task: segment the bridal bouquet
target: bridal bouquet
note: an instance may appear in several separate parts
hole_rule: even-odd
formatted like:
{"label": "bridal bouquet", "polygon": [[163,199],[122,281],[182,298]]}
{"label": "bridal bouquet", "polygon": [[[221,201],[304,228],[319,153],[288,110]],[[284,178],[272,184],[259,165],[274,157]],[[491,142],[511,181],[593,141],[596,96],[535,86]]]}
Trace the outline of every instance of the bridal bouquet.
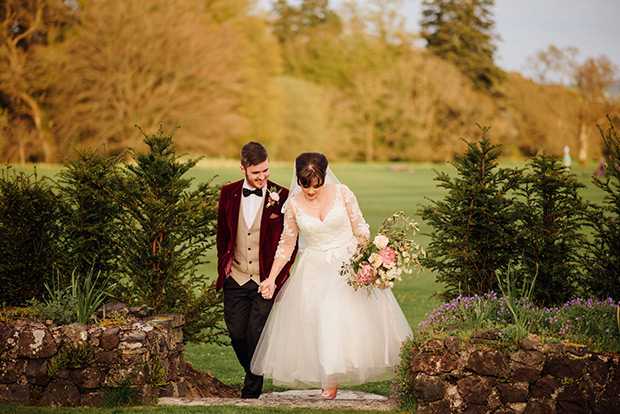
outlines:
{"label": "bridal bouquet", "polygon": [[361,246],[348,263],[344,263],[340,271],[341,275],[347,278],[347,283],[356,290],[361,287],[367,288],[370,292],[375,287],[382,289],[393,287],[394,280],[401,280],[402,273],[411,274],[414,269],[421,270],[419,255],[426,256],[423,248],[412,239],[419,230],[418,224],[407,217],[401,212],[396,212],[382,224],[374,238],[368,240],[366,244]]}

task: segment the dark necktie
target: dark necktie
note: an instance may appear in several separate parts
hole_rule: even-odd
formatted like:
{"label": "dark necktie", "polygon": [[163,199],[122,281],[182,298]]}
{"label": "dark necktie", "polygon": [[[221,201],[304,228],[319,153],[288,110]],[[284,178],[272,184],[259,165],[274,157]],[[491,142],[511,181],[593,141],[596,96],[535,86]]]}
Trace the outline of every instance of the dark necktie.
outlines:
{"label": "dark necktie", "polygon": [[256,188],[252,190],[245,188],[243,188],[243,196],[246,197],[251,196],[249,195],[253,194],[257,196],[262,197],[262,189],[258,188]]}

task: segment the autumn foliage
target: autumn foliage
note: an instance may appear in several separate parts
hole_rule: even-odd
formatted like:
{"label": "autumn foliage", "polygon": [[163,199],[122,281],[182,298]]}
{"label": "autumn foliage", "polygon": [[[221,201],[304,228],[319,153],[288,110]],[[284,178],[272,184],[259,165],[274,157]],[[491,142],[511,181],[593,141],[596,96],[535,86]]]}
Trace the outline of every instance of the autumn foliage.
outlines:
{"label": "autumn foliage", "polygon": [[[336,11],[326,0],[274,1],[268,14],[257,10],[255,2],[247,0],[110,1],[6,0],[0,10],[0,159],[17,163],[34,162],[56,163],[72,153],[71,146],[81,149],[104,145],[109,153],[120,154],[129,146],[143,148],[142,138],[132,125],[138,124],[147,129],[181,127],[184,131],[178,142],[180,150],[211,157],[236,157],[240,144],[256,139],[268,146],[272,159],[289,159],[308,148],[326,153],[331,159],[378,161],[384,160],[443,161],[466,149],[460,138],[475,135],[477,123],[491,127],[504,147],[503,156],[516,157],[544,152],[558,156],[567,144],[581,163],[600,156],[602,142],[595,127],[609,113],[614,121],[619,107],[617,99],[604,93],[618,69],[604,56],[588,59],[579,65],[568,52],[555,48],[534,57],[535,81],[516,73],[504,73],[495,65],[494,1],[425,0],[419,35],[407,30],[397,10],[398,0],[381,0],[368,7],[350,1]],[[564,85],[550,83],[552,72],[570,73]],[[419,37],[426,39],[426,47],[420,46]]]}

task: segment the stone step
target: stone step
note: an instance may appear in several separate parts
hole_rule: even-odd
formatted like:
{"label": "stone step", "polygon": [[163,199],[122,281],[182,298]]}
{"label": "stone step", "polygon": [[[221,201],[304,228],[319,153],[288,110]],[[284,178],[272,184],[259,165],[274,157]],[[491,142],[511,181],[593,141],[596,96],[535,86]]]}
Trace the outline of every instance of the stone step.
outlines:
{"label": "stone step", "polygon": [[315,389],[313,390],[293,390],[281,392],[264,393],[259,399],[217,398],[179,398],[165,397],[159,398],[159,405],[213,406],[211,405],[253,406],[278,407],[295,408],[336,409],[371,410],[378,411],[389,411],[393,406],[392,402],[386,397],[374,394],[357,391],[340,390],[335,400],[322,400],[320,396],[321,390]]}

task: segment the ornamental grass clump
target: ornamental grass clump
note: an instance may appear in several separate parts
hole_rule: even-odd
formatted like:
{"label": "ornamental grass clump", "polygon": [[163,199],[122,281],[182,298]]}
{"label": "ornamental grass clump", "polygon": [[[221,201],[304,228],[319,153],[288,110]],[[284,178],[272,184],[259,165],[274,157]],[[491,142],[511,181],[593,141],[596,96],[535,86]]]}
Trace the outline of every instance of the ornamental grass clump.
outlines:
{"label": "ornamental grass clump", "polygon": [[519,288],[510,264],[507,271],[502,277],[498,276],[498,282],[504,303],[510,314],[510,325],[504,331],[506,338],[516,346],[530,333],[531,329],[532,321],[536,319],[536,310],[533,304],[530,300],[531,299],[538,273],[538,267],[536,267],[536,272],[530,282],[525,277]]}
{"label": "ornamental grass clump", "polygon": [[107,297],[111,296],[111,293],[116,286],[116,283],[111,283],[109,275],[100,280],[100,270],[93,278],[93,272],[91,269],[83,278],[73,270],[71,278],[71,283],[69,288],[76,303],[76,315],[78,323],[87,324],[91,317],[102,304]]}

